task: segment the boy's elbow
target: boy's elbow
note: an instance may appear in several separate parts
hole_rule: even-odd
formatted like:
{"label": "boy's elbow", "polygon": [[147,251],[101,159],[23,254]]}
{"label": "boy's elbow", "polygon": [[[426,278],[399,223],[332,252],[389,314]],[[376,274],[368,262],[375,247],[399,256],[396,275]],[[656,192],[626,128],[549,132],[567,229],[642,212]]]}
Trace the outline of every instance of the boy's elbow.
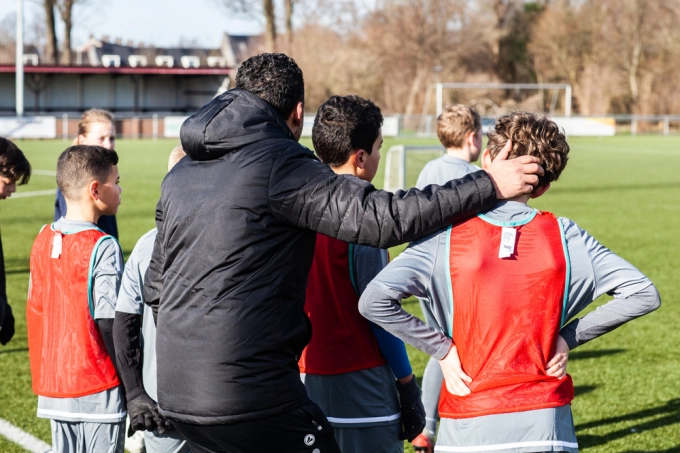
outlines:
{"label": "boy's elbow", "polygon": [[647,313],[651,313],[661,307],[661,300],[660,295],[657,289],[654,285],[651,285],[649,289],[650,293],[650,304],[649,302]]}
{"label": "boy's elbow", "polygon": [[358,305],[359,313],[365,318],[371,321],[376,322],[375,302],[379,291],[373,285],[369,283],[362,294],[359,301]]}
{"label": "boy's elbow", "polygon": [[[368,300],[365,296],[367,292],[368,291],[364,291],[364,295],[360,298],[358,305],[359,313],[365,318],[370,320],[370,304]],[[365,289],[368,290],[368,288]]]}

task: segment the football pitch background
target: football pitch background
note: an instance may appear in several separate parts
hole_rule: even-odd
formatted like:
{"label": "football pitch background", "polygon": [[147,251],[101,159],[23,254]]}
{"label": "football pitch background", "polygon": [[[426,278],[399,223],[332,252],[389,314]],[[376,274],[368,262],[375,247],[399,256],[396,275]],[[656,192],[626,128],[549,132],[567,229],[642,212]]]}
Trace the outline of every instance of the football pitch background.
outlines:
{"label": "football pitch background", "polygon": [[[680,264],[680,137],[635,136],[608,138],[572,138],[569,162],[562,176],[543,197],[529,203],[534,207],[571,218],[606,246],[632,263],[652,279],[661,293],[662,307],[657,311],[573,351],[567,366],[576,386],[576,398],[572,405],[580,449],[585,452],[680,452],[680,310],[677,293]],[[4,200],[0,204],[0,223],[5,256],[8,298],[16,318],[16,335],[8,345],[0,348],[0,418],[51,444],[49,421],[36,418],[37,397],[31,391],[25,320],[25,304],[28,284],[30,247],[41,226],[52,221],[54,195]],[[176,140],[117,140],[123,201],[117,216],[121,243],[127,259],[138,238],[154,226],[154,211],[168,156]],[[55,171],[57,157],[69,142],[55,141],[16,141],[36,170]],[[36,171],[27,186],[21,186],[18,193],[55,189],[55,177]],[[384,157],[390,146],[397,144],[437,144],[435,140],[411,139],[386,139],[382,149],[383,163],[374,182],[378,188],[382,186]],[[433,156],[414,154],[407,159],[407,185],[413,185],[425,160]],[[427,360],[425,354],[408,347],[415,374],[420,378]],[[0,452],[24,452],[21,448],[0,436]],[[403,303],[409,311],[419,315],[419,306],[413,299]],[[403,250],[402,246],[391,250],[392,258]],[[590,309],[610,299],[604,295]]]}

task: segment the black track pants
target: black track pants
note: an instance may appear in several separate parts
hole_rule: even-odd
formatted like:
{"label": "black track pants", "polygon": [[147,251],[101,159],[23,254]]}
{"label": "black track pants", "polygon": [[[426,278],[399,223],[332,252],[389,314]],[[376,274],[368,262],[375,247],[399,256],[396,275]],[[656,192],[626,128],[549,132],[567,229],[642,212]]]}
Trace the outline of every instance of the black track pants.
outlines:
{"label": "black track pants", "polygon": [[341,453],[334,436],[333,430],[320,408],[312,401],[301,407],[280,415],[261,420],[221,425],[199,425],[180,423],[173,420],[173,425],[186,438],[192,453],[308,453]]}

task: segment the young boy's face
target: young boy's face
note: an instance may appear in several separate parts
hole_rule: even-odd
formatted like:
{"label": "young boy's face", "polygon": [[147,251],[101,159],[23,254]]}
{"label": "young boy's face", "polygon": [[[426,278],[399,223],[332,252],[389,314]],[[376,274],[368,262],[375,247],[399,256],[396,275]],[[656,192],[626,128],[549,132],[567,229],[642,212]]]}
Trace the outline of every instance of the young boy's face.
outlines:
{"label": "young boy's face", "polygon": [[121,197],[122,189],[119,185],[119,181],[120,179],[117,165],[113,165],[110,173],[106,181],[98,183],[98,196],[97,204],[102,215],[115,215],[121,202]]}
{"label": "young boy's face", "polygon": [[357,172],[357,176],[363,180],[370,182],[373,180],[377,172],[378,166],[381,158],[380,154],[380,150],[383,141],[382,132],[379,132],[378,136],[373,144],[371,154],[364,153],[363,159],[364,157],[363,167]]}
{"label": "young boy's face", "polygon": [[16,179],[11,178],[0,175],[0,201],[10,197],[12,193],[16,192]]}

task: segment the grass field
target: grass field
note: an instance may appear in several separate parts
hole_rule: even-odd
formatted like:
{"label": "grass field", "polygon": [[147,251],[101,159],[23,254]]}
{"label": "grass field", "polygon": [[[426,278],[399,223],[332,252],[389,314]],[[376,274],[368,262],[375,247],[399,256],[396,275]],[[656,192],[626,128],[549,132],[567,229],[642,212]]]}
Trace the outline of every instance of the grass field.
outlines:
{"label": "grass field", "polygon": [[[570,140],[572,148],[569,164],[562,177],[546,195],[534,201],[532,206],[571,218],[607,246],[633,263],[653,280],[661,293],[663,304],[660,310],[578,349],[571,354],[569,370],[575,381],[577,397],[572,404],[581,450],[588,453],[623,452],[680,452],[680,331],[680,308],[676,294],[680,256],[680,138],[636,136],[601,139],[574,138]],[[54,196],[8,199],[0,204],[0,221],[6,261],[8,297],[17,318],[17,334],[11,343],[0,350],[0,417],[50,443],[49,423],[35,417],[37,398],[31,393],[24,311],[28,279],[28,260],[31,244],[40,227],[52,220]],[[154,226],[153,214],[165,168],[167,157],[175,141],[120,141],[116,144],[121,158],[120,168],[123,199],[118,218],[122,246],[127,257],[140,236]],[[63,141],[19,141],[18,145],[25,151],[35,170],[54,170],[58,154],[66,147]],[[55,188],[54,177],[35,174],[19,193]],[[416,374],[420,376],[426,362],[424,354],[408,348]],[[414,183],[420,163],[414,158],[408,162],[408,183]],[[0,437],[0,452],[23,452],[21,448]],[[437,143],[433,141],[386,140],[382,154],[395,143]],[[418,303],[405,301],[408,310],[418,313]],[[374,182],[382,186],[382,168]],[[392,257],[404,248],[399,246],[392,251]]]}

